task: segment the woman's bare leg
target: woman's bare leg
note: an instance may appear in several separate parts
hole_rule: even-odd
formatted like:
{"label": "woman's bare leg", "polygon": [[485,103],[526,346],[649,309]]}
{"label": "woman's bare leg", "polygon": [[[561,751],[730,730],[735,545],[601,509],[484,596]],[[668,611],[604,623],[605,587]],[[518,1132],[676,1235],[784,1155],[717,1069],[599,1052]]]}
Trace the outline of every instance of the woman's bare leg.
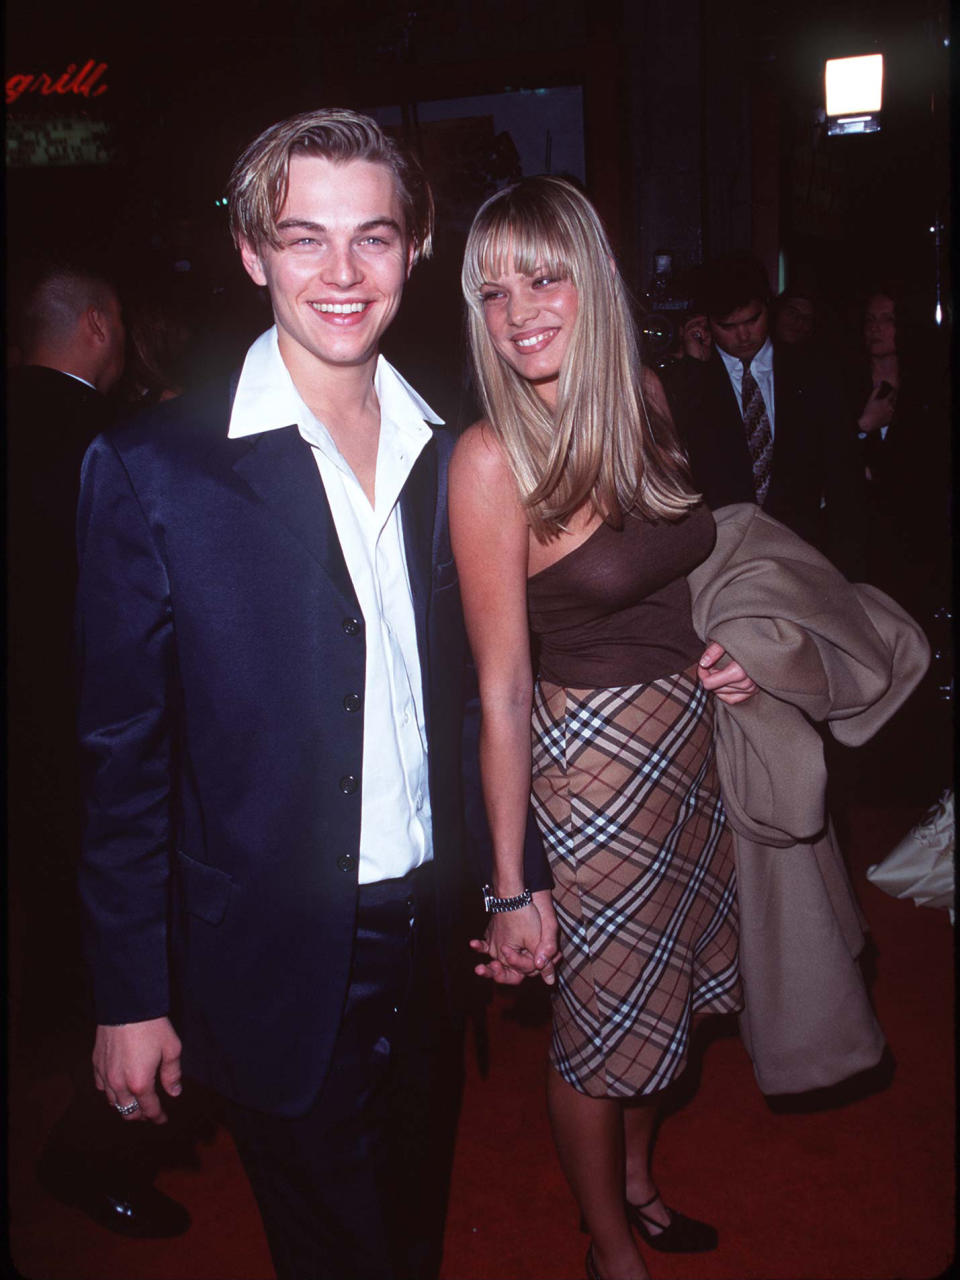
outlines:
{"label": "woman's bare leg", "polygon": [[644,1215],[650,1220],[648,1226],[655,1235],[657,1224],[667,1227],[671,1219],[659,1197],[657,1188],[651,1174],[651,1150],[659,1115],[658,1099],[640,1099],[633,1100],[623,1107],[625,1158],[625,1188],[627,1201],[635,1205],[644,1205]]}
{"label": "woman's bare leg", "polygon": [[586,1220],[587,1227],[592,1239],[595,1264],[604,1280],[647,1280],[648,1275],[625,1214],[623,1192],[625,1175],[624,1154],[624,1122],[620,1100],[610,1098],[593,1098],[581,1093],[565,1082],[554,1069],[549,1068],[547,1089],[548,1107],[554,1138],[562,1168]]}
{"label": "woman's bare leg", "polygon": [[[670,1223],[670,1216],[659,1195],[658,1189],[651,1173],[651,1156],[653,1141],[660,1115],[659,1094],[648,1097],[639,1096],[624,1105],[625,1185],[626,1200],[633,1205],[642,1205],[648,1229],[655,1235],[657,1224],[666,1228]],[[691,1037],[706,1015],[699,1013],[693,1015],[691,1023]]]}

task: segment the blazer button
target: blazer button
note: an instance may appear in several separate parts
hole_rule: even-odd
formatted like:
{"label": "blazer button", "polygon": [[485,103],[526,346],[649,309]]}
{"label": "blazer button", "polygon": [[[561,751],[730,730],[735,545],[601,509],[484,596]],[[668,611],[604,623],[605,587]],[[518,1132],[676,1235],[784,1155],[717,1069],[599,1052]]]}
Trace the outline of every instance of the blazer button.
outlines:
{"label": "blazer button", "polygon": [[348,693],[343,700],[343,705],[346,712],[356,712],[360,709],[362,701],[360,695],[356,693]]}
{"label": "blazer button", "polygon": [[342,620],[342,630],[349,636],[355,636],[359,634],[362,628],[360,620],[354,617],[347,617]]}
{"label": "blazer button", "polygon": [[359,785],[358,779],[353,775],[344,775],[339,782],[339,788],[343,794],[348,795],[355,793]]}
{"label": "blazer button", "polygon": [[341,855],[337,859],[337,867],[343,872],[348,872],[352,870],[356,863],[356,857],[352,854],[346,853]]}

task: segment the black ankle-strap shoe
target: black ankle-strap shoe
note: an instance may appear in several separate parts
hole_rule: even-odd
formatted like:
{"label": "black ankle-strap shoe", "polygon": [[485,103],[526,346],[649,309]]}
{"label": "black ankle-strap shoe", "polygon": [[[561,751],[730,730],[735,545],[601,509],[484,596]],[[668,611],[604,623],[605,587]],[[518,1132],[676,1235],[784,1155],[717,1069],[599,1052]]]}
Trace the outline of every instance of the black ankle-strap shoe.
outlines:
{"label": "black ankle-strap shoe", "polygon": [[627,1217],[647,1245],[660,1252],[681,1253],[707,1252],[716,1248],[718,1241],[718,1231],[712,1226],[664,1205],[671,1222],[665,1227],[643,1211],[657,1199],[657,1195],[641,1205],[626,1204]]}

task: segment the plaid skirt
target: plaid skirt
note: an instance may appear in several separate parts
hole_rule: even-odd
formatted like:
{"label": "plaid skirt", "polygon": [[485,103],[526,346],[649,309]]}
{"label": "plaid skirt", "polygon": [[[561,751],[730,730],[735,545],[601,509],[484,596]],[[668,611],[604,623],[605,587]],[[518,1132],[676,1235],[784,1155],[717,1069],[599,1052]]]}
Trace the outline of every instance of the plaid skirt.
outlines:
{"label": "plaid skirt", "polygon": [[627,1097],[659,1091],[680,1073],[686,1063],[693,1013],[731,1013],[741,1006],[735,878],[732,843],[719,795],[712,736],[712,706],[693,668],[648,684],[612,689],[572,689],[541,682],[536,689],[533,717],[533,800],[555,883],[553,892],[563,953],[553,993],[553,1034],[549,1059],[563,1078],[580,1091],[596,1097]]}

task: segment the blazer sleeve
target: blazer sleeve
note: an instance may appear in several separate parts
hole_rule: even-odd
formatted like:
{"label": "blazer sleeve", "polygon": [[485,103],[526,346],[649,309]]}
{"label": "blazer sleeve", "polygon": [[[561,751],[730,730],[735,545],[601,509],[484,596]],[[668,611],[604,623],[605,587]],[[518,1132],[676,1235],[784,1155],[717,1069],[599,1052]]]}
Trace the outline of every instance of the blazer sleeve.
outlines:
{"label": "blazer sleeve", "polygon": [[163,559],[125,467],[113,443],[102,435],[90,447],[82,468],[77,528],[79,567],[76,624],[77,653],[80,676],[78,724],[86,800],[86,817],[79,880],[87,957],[91,970],[98,1023],[117,1024],[163,1016],[169,1011],[167,935],[170,852],[171,747],[170,698],[173,657],[173,629],[170,588]]}

